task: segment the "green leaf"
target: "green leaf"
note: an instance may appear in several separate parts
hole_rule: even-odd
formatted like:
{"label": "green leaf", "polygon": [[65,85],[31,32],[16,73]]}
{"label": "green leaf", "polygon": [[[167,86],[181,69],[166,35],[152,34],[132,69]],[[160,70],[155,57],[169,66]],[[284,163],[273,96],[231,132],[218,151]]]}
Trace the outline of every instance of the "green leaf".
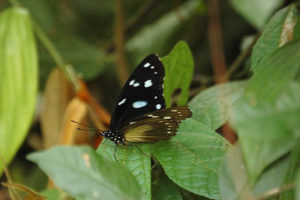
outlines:
{"label": "green leaf", "polygon": [[250,23],[258,29],[262,29],[271,15],[283,2],[283,0],[271,0],[273,1],[267,0],[230,0],[230,2],[235,9],[240,14]]}
{"label": "green leaf", "polygon": [[47,190],[43,190],[43,191],[39,193],[43,196],[48,200],[52,200],[63,199],[63,196],[62,196],[60,191],[57,189],[45,189]]}
{"label": "green leaf", "polygon": [[215,130],[225,123],[228,119],[232,111],[232,107],[236,105],[241,97],[242,97],[244,88],[245,88],[246,82],[232,82],[224,84],[217,85],[205,90],[196,96],[189,102],[189,106],[193,113],[192,118],[204,124],[212,130]]}
{"label": "green leaf", "polygon": [[242,154],[241,149],[239,143],[236,143],[234,146],[230,147],[226,153],[223,161],[219,170],[219,186],[221,195],[223,200],[230,200],[247,199],[251,199],[251,197],[247,171],[244,163]]}
{"label": "green leaf", "polygon": [[256,184],[252,189],[250,185],[250,181],[248,175],[239,143],[228,150],[219,172],[219,182],[220,192],[223,200],[227,200],[250,199],[255,199],[253,195],[259,196],[274,188],[280,187],[284,181],[286,172],[287,172],[289,164],[289,157],[281,160],[277,162],[265,171],[261,176]]}
{"label": "green leaf", "polygon": [[[106,143],[102,143],[97,150],[97,153],[113,162],[117,162],[122,166],[126,168],[133,174],[143,191],[147,199],[151,200],[151,165],[149,145],[148,144],[138,145],[138,147],[134,146],[120,146],[116,147],[116,146],[113,142],[107,141]],[[115,154],[117,161],[115,160],[114,155],[116,149],[116,154]]]}
{"label": "green leaf", "polygon": [[[300,145],[296,145],[294,149],[292,149],[290,156],[289,162],[288,164],[288,168],[287,172],[285,176],[284,184],[289,184],[295,181],[295,178],[297,174],[297,172],[300,166]],[[284,200],[295,199],[295,192],[292,190],[291,190],[284,193],[280,196],[280,200]],[[296,143],[300,144],[300,138],[298,138],[298,142]]]}
{"label": "green leaf", "polygon": [[251,99],[252,103],[255,104],[259,103],[259,100],[263,102],[276,100],[281,91],[287,87],[290,82],[296,75],[300,65],[300,39],[291,41],[274,52],[275,53],[265,61],[260,63],[256,71],[249,81],[248,85],[245,91],[247,98]]}
{"label": "green leaf", "polygon": [[[32,29],[31,19],[26,9],[19,8],[10,8],[1,12],[0,17],[0,100],[0,157],[3,157],[7,165],[12,159],[22,143],[30,126],[34,113],[38,82],[38,61],[35,41]],[[0,175],[3,170],[3,162],[0,162]]]}
{"label": "green leaf", "polygon": [[51,5],[51,2],[43,0],[22,0],[21,2],[23,6],[27,8],[30,12],[33,17],[33,18],[46,32],[50,32],[53,31],[54,27],[54,26],[57,21],[55,20],[57,16],[54,16],[57,14],[54,12],[53,5]]}
{"label": "green leaf", "polygon": [[284,183],[285,178],[288,171],[289,165],[291,159],[290,157],[286,157],[286,158],[281,159],[273,164],[272,166],[265,171],[264,172],[258,180],[252,192],[256,195],[261,195],[272,189],[276,188],[281,187]]}
{"label": "green leaf", "polygon": [[189,89],[192,79],[194,68],[194,63],[192,54],[186,42],[180,40],[175,46],[170,53],[166,56],[162,58],[162,63],[164,64],[165,68],[164,92],[164,96],[166,103],[167,107],[171,107],[171,97],[176,88],[180,89],[180,94],[178,102],[178,105],[184,105],[187,103],[189,94]]}
{"label": "green leaf", "polygon": [[289,37],[292,37],[294,28],[297,21],[297,16],[298,12],[293,4],[288,7],[282,9],[275,14],[269,22],[265,28],[262,34],[258,40],[253,48],[251,59],[251,69],[255,72],[259,66],[262,67],[266,67],[263,65],[258,65],[262,62],[269,58],[277,49],[288,41]]}
{"label": "green leaf", "polygon": [[161,164],[168,177],[174,182],[185,189],[194,193],[200,195],[210,198],[219,198],[218,179],[218,173],[217,173],[220,163],[229,144],[225,139],[205,126],[193,119],[188,119],[183,121],[180,126],[176,136],[165,142],[161,142],[151,145],[151,151],[154,156]]}
{"label": "green leaf", "polygon": [[177,186],[169,179],[168,178],[164,173],[160,172],[158,175],[157,179],[152,182],[152,190],[153,200],[181,200],[183,199],[179,191]]}
{"label": "green leaf", "polygon": [[126,43],[126,49],[130,56],[133,61],[131,66],[136,66],[145,56],[150,54],[154,52],[159,54],[163,54],[169,51],[170,44],[174,45],[179,38],[171,38],[171,35],[177,32],[182,31],[183,25],[186,25],[188,20],[190,20],[196,14],[199,9],[201,4],[203,4],[203,0],[191,0],[184,3],[176,9],[171,11],[152,24],[146,26]]}
{"label": "green leaf", "polygon": [[[113,63],[112,60],[113,60],[110,56],[106,55],[104,51],[100,50],[86,42],[77,38],[67,37],[61,38],[55,38],[55,44],[57,48],[62,55],[66,62],[72,63],[72,65],[77,72],[85,79],[91,79],[96,77],[106,69],[107,67]],[[49,69],[55,66],[54,60],[50,56],[47,52],[41,56],[41,64],[49,68]]]}
{"label": "green leaf", "polygon": [[289,85],[281,95],[272,103],[264,102],[266,103],[254,104],[250,99],[249,101],[245,100],[240,106],[236,107],[233,115],[230,121],[234,129],[237,131],[243,151],[244,158],[252,184],[253,184],[263,170],[271,163],[292,149],[297,144],[297,140],[300,136],[300,126],[299,122],[300,116],[300,84],[295,83]]}
{"label": "green leaf", "polygon": [[298,169],[297,175],[295,180],[295,184],[296,196],[296,200],[300,200],[300,169]]}
{"label": "green leaf", "polygon": [[114,163],[104,158],[89,147],[83,146],[79,147],[55,147],[42,152],[33,153],[27,156],[28,159],[38,164],[41,169],[50,177],[51,177],[56,185],[74,197],[78,196],[84,199],[123,199],[121,200],[130,199],[144,199],[143,195],[134,177],[128,171]]}

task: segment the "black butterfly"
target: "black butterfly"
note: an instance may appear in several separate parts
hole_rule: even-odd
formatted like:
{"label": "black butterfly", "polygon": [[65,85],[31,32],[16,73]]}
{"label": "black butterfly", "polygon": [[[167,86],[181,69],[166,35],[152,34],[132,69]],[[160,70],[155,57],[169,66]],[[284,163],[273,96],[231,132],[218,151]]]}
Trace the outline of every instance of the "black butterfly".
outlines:
{"label": "black butterfly", "polygon": [[177,106],[165,109],[166,105],[163,95],[164,67],[158,56],[154,54],[147,57],[141,62],[125,84],[118,98],[116,106],[111,119],[110,130],[100,132],[101,135],[117,144],[127,145],[128,143],[151,143],[163,140],[166,140],[175,135],[180,122],[185,119],[193,115],[187,106]]}

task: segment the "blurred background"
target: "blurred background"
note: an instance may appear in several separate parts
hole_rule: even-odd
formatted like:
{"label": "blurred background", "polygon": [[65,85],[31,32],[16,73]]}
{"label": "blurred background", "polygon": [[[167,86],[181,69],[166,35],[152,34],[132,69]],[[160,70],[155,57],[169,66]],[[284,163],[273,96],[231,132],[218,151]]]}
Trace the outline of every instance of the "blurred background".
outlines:
{"label": "blurred background", "polygon": [[[192,52],[195,63],[195,70],[190,92],[190,99],[202,90],[218,82],[227,81],[218,76],[218,70],[228,71],[228,79],[233,80],[243,79],[250,76],[249,63],[248,58],[251,48],[263,27],[274,12],[293,1],[274,0],[270,1],[259,1],[233,0],[225,1],[213,0],[209,1],[195,0],[147,0],[143,1],[137,0],[126,1],[118,0],[99,0],[95,1],[75,0],[19,0],[18,2],[30,11],[31,19],[48,38],[65,64],[70,64],[71,71],[76,72],[76,77],[81,77],[80,90],[74,90],[74,85],[68,83],[68,74],[72,77],[72,72],[57,69],[58,63],[42,40],[36,37],[38,53],[38,92],[34,118],[24,141],[20,147],[8,168],[13,180],[38,190],[42,190],[48,184],[46,175],[26,159],[26,155],[31,152],[47,148],[57,144],[66,144],[57,141],[63,125],[63,118],[75,95],[87,98],[89,103],[92,98],[103,118],[100,122],[100,127],[107,127],[109,123],[109,118],[122,85],[129,75],[143,58],[152,53],[156,53],[162,57],[169,53],[173,47],[178,41],[183,40],[187,42]],[[96,147],[95,136],[88,134],[75,132],[77,138],[67,143],[78,144],[86,143]],[[13,1],[0,0],[0,12],[9,7]],[[0,196],[7,193],[6,189],[0,187]],[[80,105],[73,102],[72,106],[81,109]],[[0,181],[5,181],[3,174]],[[71,112],[81,112],[75,109]]]}

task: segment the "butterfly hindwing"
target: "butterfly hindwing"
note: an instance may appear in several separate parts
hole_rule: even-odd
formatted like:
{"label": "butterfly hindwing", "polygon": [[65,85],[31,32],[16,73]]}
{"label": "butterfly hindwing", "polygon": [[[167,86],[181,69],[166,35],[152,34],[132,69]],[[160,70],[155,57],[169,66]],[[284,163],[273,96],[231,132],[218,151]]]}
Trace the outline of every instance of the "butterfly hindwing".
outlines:
{"label": "butterfly hindwing", "polygon": [[180,122],[185,119],[191,116],[192,114],[188,107],[184,106],[178,106],[170,108],[156,111],[147,114],[131,122],[120,131],[125,135],[125,137],[127,142],[132,142],[134,143],[139,142],[148,143],[160,141],[162,140],[166,140],[175,135]]}
{"label": "butterfly hindwing", "polygon": [[163,90],[164,68],[158,56],[153,54],[144,59],[138,66],[125,84],[117,100],[116,106],[112,116],[110,127],[112,131],[118,130],[125,126],[129,122],[136,118],[145,114],[151,112],[165,108],[165,102],[163,96]]}

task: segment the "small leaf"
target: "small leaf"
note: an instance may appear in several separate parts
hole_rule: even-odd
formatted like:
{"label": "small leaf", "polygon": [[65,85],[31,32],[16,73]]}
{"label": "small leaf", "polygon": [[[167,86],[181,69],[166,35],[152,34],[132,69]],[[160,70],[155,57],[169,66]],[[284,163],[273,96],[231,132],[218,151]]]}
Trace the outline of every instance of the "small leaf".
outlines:
{"label": "small leaf", "polygon": [[[22,143],[30,126],[34,113],[38,83],[38,63],[36,46],[32,28],[31,20],[27,10],[20,8],[9,8],[1,12],[0,17],[0,80],[0,157],[4,157],[6,164],[8,164],[12,159]],[[3,162],[0,162],[0,175],[3,170]]]}
{"label": "small leaf", "polygon": [[220,198],[218,186],[218,172],[217,172],[226,150],[229,144],[225,139],[205,126],[193,119],[188,119],[182,122],[176,136],[165,142],[160,142],[151,146],[151,151],[154,156],[161,164],[168,177],[174,182],[185,189],[194,193],[200,195],[210,198]]}
{"label": "small leaf", "polygon": [[[110,160],[113,162],[117,162],[129,170],[134,176],[138,182],[147,199],[151,200],[151,161],[149,155],[149,145],[138,145],[138,147],[134,146],[120,146],[116,147],[114,143],[110,141],[105,142],[107,143],[102,143],[97,150],[97,153]],[[116,157],[117,161],[116,161],[114,157],[114,152]]]}
{"label": "small leaf", "polygon": [[251,59],[251,69],[255,72],[259,66],[262,67],[266,67],[263,65],[258,65],[267,59],[281,46],[286,43],[293,38],[293,32],[295,25],[297,21],[297,16],[298,12],[293,4],[288,7],[282,9],[275,14],[269,22],[253,48]]}
{"label": "small leaf", "polygon": [[173,93],[176,89],[180,89],[180,94],[178,102],[178,105],[184,105],[188,102],[189,89],[192,79],[194,68],[194,63],[192,54],[186,42],[180,41],[175,46],[170,53],[166,56],[161,59],[165,67],[164,95],[167,107],[171,107],[171,98]]}
{"label": "small leaf", "polygon": [[250,23],[259,29],[262,29],[268,19],[271,15],[283,2],[283,0],[271,0],[273,1],[267,0],[230,0],[230,2],[235,9]]}
{"label": "small leaf", "polygon": [[130,172],[118,166],[114,163],[104,158],[88,147],[83,146],[81,147],[55,147],[45,151],[31,154],[27,156],[28,159],[38,164],[41,169],[51,178],[57,186],[61,188],[74,197],[78,196],[84,199],[120,199],[124,200],[129,199],[144,199],[142,193],[138,184]]}
{"label": "small leaf", "polygon": [[192,118],[204,124],[212,130],[215,130],[224,124],[228,119],[232,111],[233,107],[237,104],[238,100],[242,97],[246,82],[232,82],[228,83],[211,87],[211,88],[205,90],[196,96],[189,102],[189,106],[193,113]]}

